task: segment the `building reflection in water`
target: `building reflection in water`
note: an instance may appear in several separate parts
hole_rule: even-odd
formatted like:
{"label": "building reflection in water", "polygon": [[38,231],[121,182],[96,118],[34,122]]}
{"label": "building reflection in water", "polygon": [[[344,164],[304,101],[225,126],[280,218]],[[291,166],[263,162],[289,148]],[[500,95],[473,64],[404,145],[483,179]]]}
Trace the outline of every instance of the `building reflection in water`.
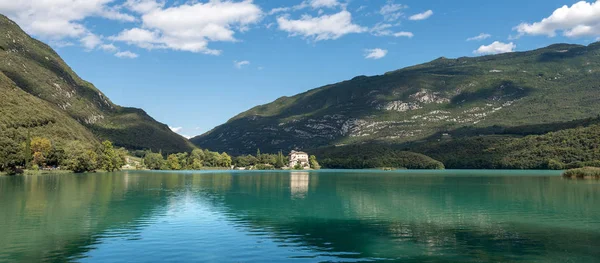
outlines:
{"label": "building reflection in water", "polygon": [[310,176],[308,172],[292,172],[290,176],[290,186],[292,199],[301,199],[305,197],[308,191],[309,184],[310,180]]}

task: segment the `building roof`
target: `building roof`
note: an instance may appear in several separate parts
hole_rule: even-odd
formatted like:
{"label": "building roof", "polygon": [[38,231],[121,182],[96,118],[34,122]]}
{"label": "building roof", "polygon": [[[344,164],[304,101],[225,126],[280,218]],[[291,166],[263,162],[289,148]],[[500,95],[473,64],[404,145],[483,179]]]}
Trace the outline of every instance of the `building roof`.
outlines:
{"label": "building roof", "polygon": [[295,154],[299,155],[301,154],[308,155],[306,152],[298,151],[291,151],[289,155],[290,156]]}

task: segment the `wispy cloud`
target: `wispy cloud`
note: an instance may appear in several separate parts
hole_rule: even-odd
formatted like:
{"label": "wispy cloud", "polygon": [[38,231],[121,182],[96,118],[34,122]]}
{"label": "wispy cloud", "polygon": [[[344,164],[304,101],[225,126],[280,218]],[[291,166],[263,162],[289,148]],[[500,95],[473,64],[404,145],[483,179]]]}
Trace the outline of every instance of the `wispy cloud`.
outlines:
{"label": "wispy cloud", "polygon": [[244,66],[249,65],[250,65],[250,61],[244,60],[242,61],[234,61],[234,64],[235,68],[240,69]]}
{"label": "wispy cloud", "polygon": [[139,55],[135,53],[128,51],[121,51],[123,52],[119,52],[115,53],[115,56],[121,58],[131,58],[129,59],[137,58]]}
{"label": "wispy cloud", "polygon": [[365,52],[365,58],[368,59],[380,59],[386,56],[388,52],[389,51],[380,48],[377,48],[373,49],[366,49]]}
{"label": "wispy cloud", "polygon": [[491,37],[491,35],[486,33],[482,33],[477,36],[468,38],[466,41],[481,41]]}
{"label": "wispy cloud", "polygon": [[428,19],[430,17],[434,14],[432,10],[428,10],[422,13],[416,14],[409,17],[409,20],[417,21],[422,20]]}

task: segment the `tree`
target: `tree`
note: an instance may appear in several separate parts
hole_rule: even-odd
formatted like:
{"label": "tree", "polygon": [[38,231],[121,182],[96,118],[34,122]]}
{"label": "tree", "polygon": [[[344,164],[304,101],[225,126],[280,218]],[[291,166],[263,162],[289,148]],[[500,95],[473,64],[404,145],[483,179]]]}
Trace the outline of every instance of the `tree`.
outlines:
{"label": "tree", "polygon": [[205,154],[203,150],[199,149],[194,149],[191,154],[190,157],[193,161],[194,160],[204,161],[205,157]]}
{"label": "tree", "polygon": [[16,174],[18,171],[17,166],[21,162],[22,158],[20,149],[19,144],[12,139],[8,137],[7,138],[4,134],[0,134],[0,171],[6,172],[10,175]]}
{"label": "tree", "polygon": [[181,165],[178,158],[176,154],[172,154],[167,157],[167,167],[171,170],[181,170]]}
{"label": "tree", "polygon": [[144,163],[148,169],[155,170],[160,170],[161,166],[162,166],[164,161],[163,157],[160,153],[156,153],[148,152],[143,159]]}
{"label": "tree", "polygon": [[65,155],[63,160],[61,164],[65,169],[70,170],[76,173],[80,173],[84,172],[95,171],[97,168],[98,164],[97,160],[98,156],[95,151],[87,147],[78,141],[73,141],[68,144],[65,148]]}
{"label": "tree", "polygon": [[277,160],[275,164],[275,167],[280,169],[284,167],[285,167],[285,162],[283,153],[280,150],[277,156]]}
{"label": "tree", "polygon": [[213,152],[206,150],[205,151],[205,165],[209,167],[219,167],[219,163],[220,155],[219,153]]}
{"label": "tree", "polygon": [[309,163],[311,168],[317,170],[321,168],[319,164],[315,155],[311,155],[309,158]]}
{"label": "tree", "polygon": [[25,143],[24,155],[25,167],[28,168],[29,168],[31,164],[30,163],[33,158],[31,150],[31,139],[30,130],[27,130],[27,135]]}
{"label": "tree", "polygon": [[180,164],[180,169],[178,170],[184,170],[189,168],[190,165],[191,167],[190,158],[188,158],[189,154],[187,153],[177,153],[176,155],[178,159]]}
{"label": "tree", "polygon": [[203,166],[204,161],[205,157],[204,151],[200,149],[194,149],[191,154],[190,153],[189,160],[190,168],[193,170],[198,170],[202,168]]}
{"label": "tree", "polygon": [[129,155],[129,151],[126,149],[122,147],[122,148],[117,149],[116,152],[117,155],[120,160],[121,165],[119,166],[121,167],[126,164],[127,164],[127,160]]}
{"label": "tree", "polygon": [[122,169],[121,168],[124,164],[124,160],[125,156],[121,156],[114,148],[110,141],[107,140],[102,143],[100,150],[100,165],[101,169],[112,172]]}
{"label": "tree", "polygon": [[190,169],[193,170],[200,170],[203,166],[201,161],[197,159],[193,159],[191,165]]}
{"label": "tree", "polygon": [[46,160],[46,156],[48,156],[52,148],[52,145],[49,139],[41,137],[33,137],[35,138],[31,139],[30,146],[30,151],[33,152],[33,164],[37,165],[38,166],[42,166],[44,165]]}
{"label": "tree", "polygon": [[223,152],[219,157],[219,163],[220,167],[231,167],[232,161],[232,159],[227,153]]}

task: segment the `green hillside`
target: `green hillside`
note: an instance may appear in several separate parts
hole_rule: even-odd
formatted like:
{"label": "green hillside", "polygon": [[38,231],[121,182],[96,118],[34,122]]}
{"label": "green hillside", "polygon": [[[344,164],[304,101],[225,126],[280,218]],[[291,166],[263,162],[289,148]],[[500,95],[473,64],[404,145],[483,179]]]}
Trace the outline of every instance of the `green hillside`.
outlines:
{"label": "green hillside", "polygon": [[13,22],[0,14],[0,91],[2,102],[0,106],[0,125],[18,141],[25,137],[27,129],[40,136],[48,137],[55,141],[79,140],[94,143],[107,139],[112,141],[115,145],[133,149],[149,149],[166,152],[179,152],[190,151],[193,147],[186,139],[172,132],[167,126],[156,121],[140,109],[126,108],[113,104],[105,95],[90,83],[79,78],[67,64],[47,45],[30,37]]}
{"label": "green hillside", "polygon": [[421,141],[437,134],[466,128],[473,129],[488,129],[495,126],[507,129],[529,125],[550,124],[594,117],[600,112],[600,42],[587,46],[564,44],[558,44],[537,50],[471,58],[466,57],[455,59],[440,58],[431,62],[371,77],[362,76],[346,81],[322,87],[291,97],[283,97],[271,103],[256,107],[234,117],[226,123],[205,134],[190,140],[198,146],[237,154],[254,152],[258,148],[266,152],[295,149],[311,149],[336,145],[352,145],[365,143],[402,144]]}

